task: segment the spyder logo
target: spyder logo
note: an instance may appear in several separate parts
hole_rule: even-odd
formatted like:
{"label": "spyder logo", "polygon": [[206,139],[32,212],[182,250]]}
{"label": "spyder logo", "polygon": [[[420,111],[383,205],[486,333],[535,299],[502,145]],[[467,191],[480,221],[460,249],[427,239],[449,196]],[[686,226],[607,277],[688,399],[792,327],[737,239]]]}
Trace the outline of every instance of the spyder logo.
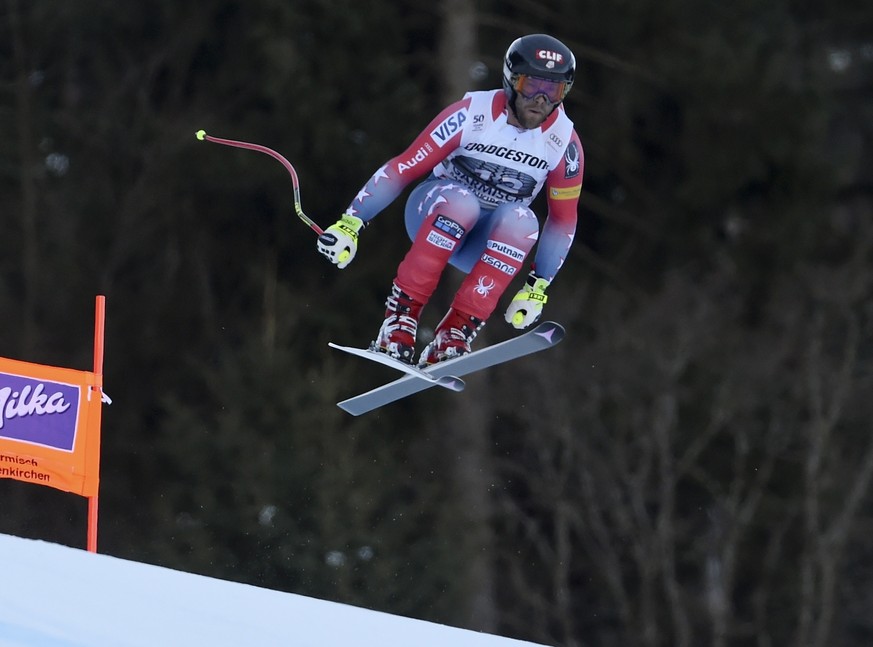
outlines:
{"label": "spyder logo", "polygon": [[476,294],[484,297],[488,296],[495,286],[495,282],[493,279],[489,279],[489,283],[486,285],[486,277],[479,277],[477,285],[475,289]]}

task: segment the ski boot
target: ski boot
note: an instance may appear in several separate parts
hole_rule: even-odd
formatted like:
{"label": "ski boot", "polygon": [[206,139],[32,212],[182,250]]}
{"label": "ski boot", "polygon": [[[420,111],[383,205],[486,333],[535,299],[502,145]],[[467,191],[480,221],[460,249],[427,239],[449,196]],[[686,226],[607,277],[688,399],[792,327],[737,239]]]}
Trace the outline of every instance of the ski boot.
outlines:
{"label": "ski boot", "polygon": [[418,323],[423,304],[419,302],[399,289],[396,284],[393,284],[391,293],[387,299],[385,317],[376,339],[370,344],[370,350],[383,353],[408,364],[412,364],[414,360],[416,336]]}
{"label": "ski boot", "polygon": [[424,367],[463,355],[471,352],[471,343],[485,323],[484,321],[459,311],[451,307],[449,311],[437,327],[433,341],[424,349],[419,360],[419,367]]}

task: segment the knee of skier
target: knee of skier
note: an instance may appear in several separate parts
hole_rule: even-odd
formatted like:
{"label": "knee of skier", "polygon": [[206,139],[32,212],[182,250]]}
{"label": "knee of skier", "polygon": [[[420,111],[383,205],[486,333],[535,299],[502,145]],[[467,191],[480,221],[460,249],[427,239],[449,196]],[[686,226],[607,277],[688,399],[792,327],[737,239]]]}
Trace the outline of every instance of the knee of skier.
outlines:
{"label": "knee of skier", "polygon": [[442,189],[432,200],[428,208],[428,215],[435,214],[449,220],[460,228],[461,237],[475,226],[481,214],[481,205],[473,193],[455,185],[451,188]]}
{"label": "knee of skier", "polygon": [[495,209],[492,219],[492,225],[490,239],[509,244],[521,250],[526,254],[530,251],[538,239],[539,231],[539,223],[534,212],[530,208],[519,205],[505,204]]}
{"label": "knee of skier", "polygon": [[481,209],[478,199],[470,192],[455,184],[439,182],[439,183],[421,185],[413,191],[405,208],[405,224],[410,240],[414,240],[420,228],[425,222],[431,225],[438,223],[435,214],[442,216],[439,224],[455,228],[460,238],[475,226],[481,216]]}

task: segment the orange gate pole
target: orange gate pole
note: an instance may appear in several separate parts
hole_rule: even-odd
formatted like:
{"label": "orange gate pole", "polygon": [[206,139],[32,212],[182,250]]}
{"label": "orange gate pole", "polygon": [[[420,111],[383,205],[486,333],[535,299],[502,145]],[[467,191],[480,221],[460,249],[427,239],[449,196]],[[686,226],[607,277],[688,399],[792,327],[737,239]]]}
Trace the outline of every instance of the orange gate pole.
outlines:
{"label": "orange gate pole", "polygon": [[[94,373],[99,376],[103,374],[104,351],[105,321],[105,296],[99,294],[96,299],[95,314],[94,359]],[[98,517],[99,495],[88,496],[88,521],[87,550],[91,552],[97,552]],[[97,395],[102,399],[102,391]]]}

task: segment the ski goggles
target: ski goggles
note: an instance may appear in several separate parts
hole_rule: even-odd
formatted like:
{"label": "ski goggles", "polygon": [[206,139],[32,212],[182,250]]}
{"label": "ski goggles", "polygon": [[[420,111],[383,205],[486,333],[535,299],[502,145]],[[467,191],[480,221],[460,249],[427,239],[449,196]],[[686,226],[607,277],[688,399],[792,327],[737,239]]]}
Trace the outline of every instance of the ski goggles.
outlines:
{"label": "ski goggles", "polygon": [[564,97],[566,93],[566,82],[560,82],[542,78],[530,76],[523,74],[517,74],[514,80],[513,87],[519,94],[528,99],[532,99],[539,95],[544,95],[549,102],[554,104],[560,102]]}

